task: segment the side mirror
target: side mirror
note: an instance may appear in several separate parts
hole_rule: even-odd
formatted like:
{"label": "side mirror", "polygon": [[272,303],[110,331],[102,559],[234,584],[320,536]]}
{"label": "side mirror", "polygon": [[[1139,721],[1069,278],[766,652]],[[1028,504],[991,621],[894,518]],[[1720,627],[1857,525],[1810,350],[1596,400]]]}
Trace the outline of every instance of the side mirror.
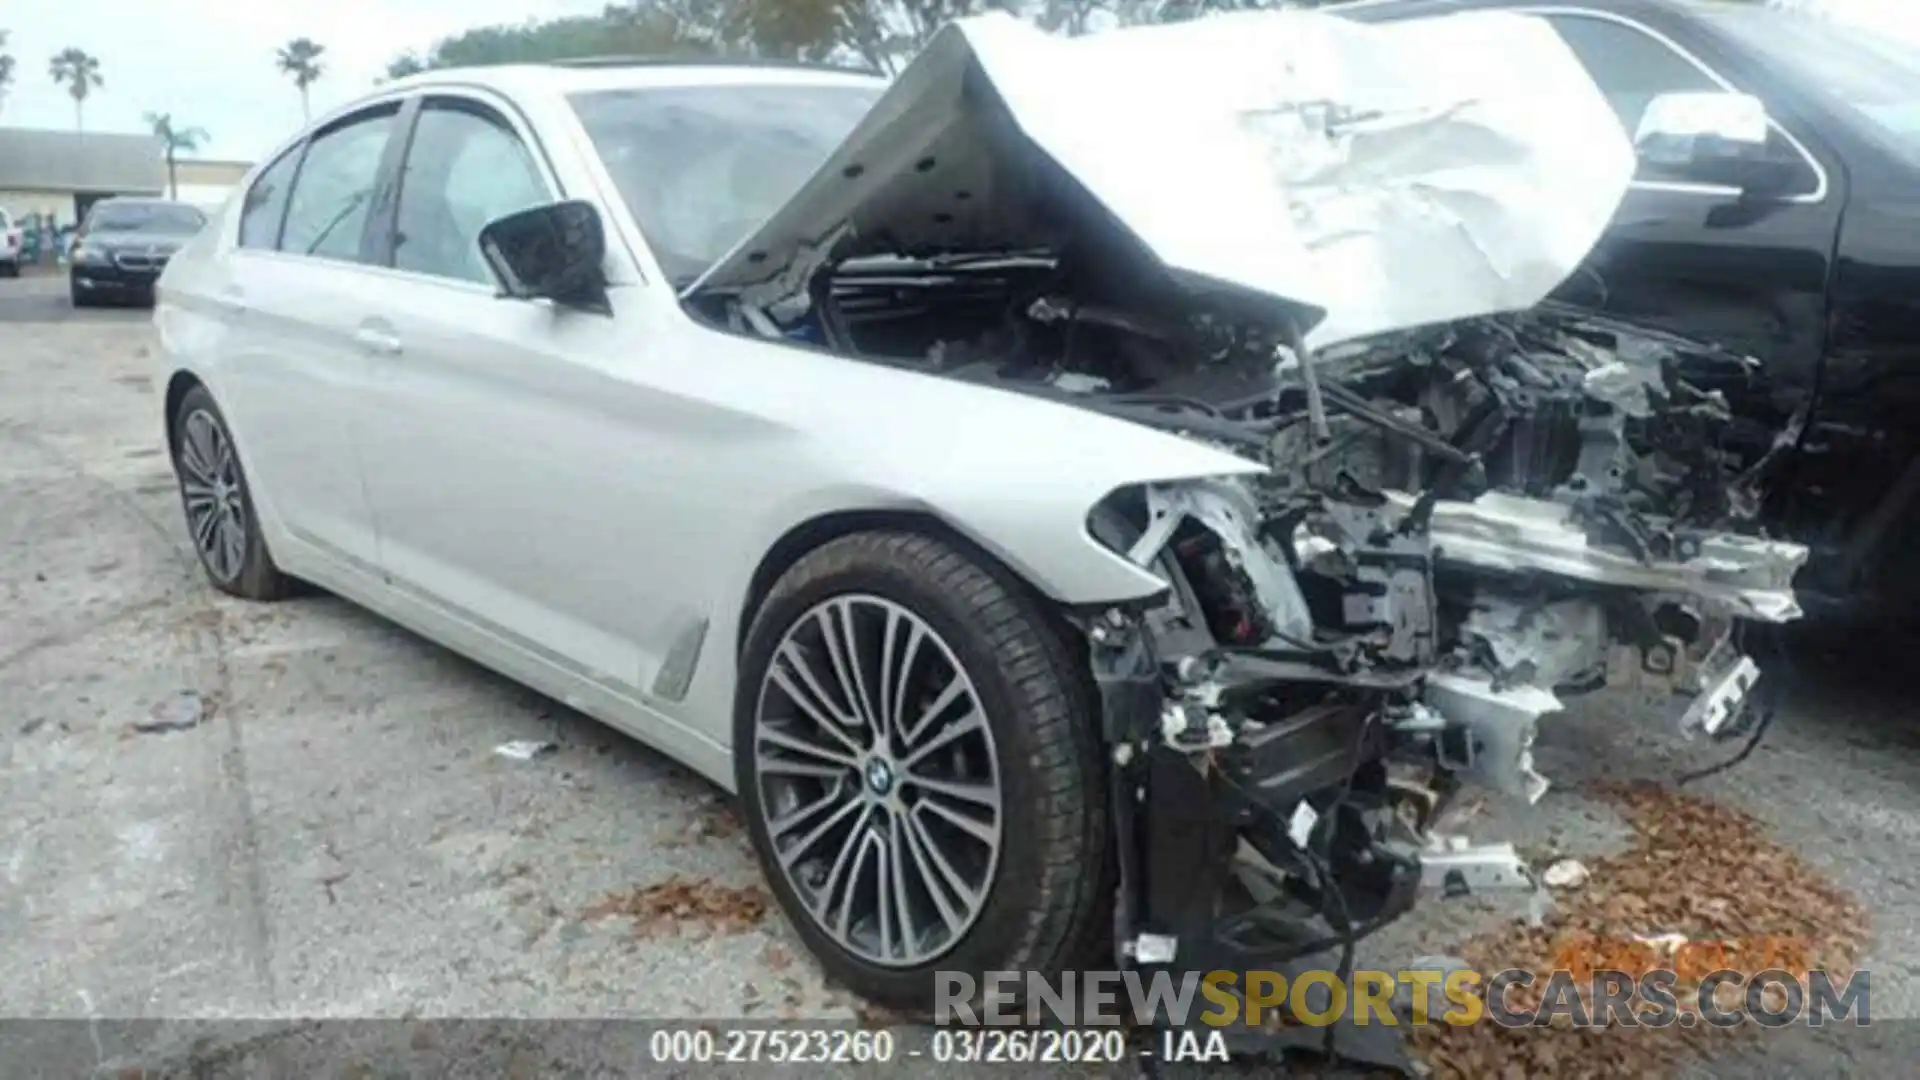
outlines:
{"label": "side mirror", "polygon": [[590,202],[571,200],[529,208],[494,220],[481,229],[478,240],[482,255],[500,282],[503,296],[519,299],[544,299],[605,314],[611,314],[603,266],[606,250],[604,226],[596,208]]}
{"label": "side mirror", "polygon": [[1633,140],[1641,162],[1686,180],[1739,187],[1744,195],[1765,197],[1783,192],[1796,176],[1798,161],[1782,159],[1772,151],[1769,116],[1762,101],[1750,95],[1731,92],[1677,92],[1657,95],[1648,103]]}

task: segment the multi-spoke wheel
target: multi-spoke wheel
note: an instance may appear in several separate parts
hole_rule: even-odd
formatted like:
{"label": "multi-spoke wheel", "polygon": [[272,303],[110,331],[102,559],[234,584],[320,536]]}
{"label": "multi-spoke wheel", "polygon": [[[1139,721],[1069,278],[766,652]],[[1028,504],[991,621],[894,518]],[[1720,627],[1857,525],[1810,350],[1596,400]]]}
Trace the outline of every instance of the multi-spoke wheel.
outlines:
{"label": "multi-spoke wheel", "polygon": [[276,569],[266,549],[239,457],[223,416],[205,389],[197,386],[184,394],[172,420],[174,469],[179,482],[189,536],[203,568],[213,585],[236,596],[263,600],[279,598],[288,592],[291,582]]}
{"label": "multi-spoke wheel", "polygon": [[1104,789],[1084,675],[1039,601],[1003,574],[934,539],[910,534],[864,533],[833,541],[804,558],[781,578],[757,613],[742,660],[736,715],[736,768],[756,848],[782,906],[827,968],[865,995],[897,1005],[921,1008],[933,1003],[934,971],[1050,970],[1067,964],[1108,929],[1097,917],[1108,880]]}
{"label": "multi-spoke wheel", "polygon": [[993,880],[1002,846],[1003,814],[994,741],[972,683],[945,641],[918,616],[896,602],[856,593],[825,600],[785,632],[762,681],[753,749],[761,803],[779,866],[823,930],[847,951],[876,964],[910,966],[931,960],[955,944],[978,917]]}

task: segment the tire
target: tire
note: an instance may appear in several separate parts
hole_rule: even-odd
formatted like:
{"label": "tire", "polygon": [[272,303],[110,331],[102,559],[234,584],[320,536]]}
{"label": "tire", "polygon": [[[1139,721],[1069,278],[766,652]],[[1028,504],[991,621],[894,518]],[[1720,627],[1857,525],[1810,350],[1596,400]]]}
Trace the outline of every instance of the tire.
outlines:
{"label": "tire", "polygon": [[0,264],[0,276],[8,278],[20,278],[21,272],[19,261],[13,261],[4,264]]}
{"label": "tire", "polygon": [[[936,971],[971,973],[1023,970],[1052,975],[1076,965],[1112,936],[1109,819],[1091,679],[1040,601],[1017,580],[937,539],[907,532],[868,532],[837,539],[810,553],[779,579],[754,620],[743,653],[735,705],[735,776],[756,854],[783,912],[831,976],[877,1004],[925,1015],[937,1001]],[[871,757],[851,751],[845,739],[872,747],[873,725],[825,730],[815,695],[813,716],[788,689],[804,686],[790,658],[801,654],[823,687],[837,678],[822,633],[851,614],[853,644],[873,662],[858,667],[855,684],[890,731],[882,788]],[[955,867],[979,901],[964,914],[961,889],[942,890],[959,918],[947,919],[925,882],[944,867]],[[894,856],[913,881],[889,895],[891,916],[883,922],[872,883]],[[914,639],[919,648],[905,664],[905,692],[878,661],[891,626],[896,662]],[[952,671],[963,674],[971,689],[924,723],[914,718],[942,697]],[[992,816],[997,852],[950,822],[954,810],[979,823]],[[802,848],[842,807],[824,805],[829,793],[860,809],[813,847]],[[957,784],[998,787],[998,811],[953,795]],[[835,913],[847,901],[847,934],[837,933],[839,918],[817,916],[813,905]],[[896,930],[889,946],[883,925],[914,927],[915,944]],[[844,841],[871,820],[879,822],[849,849]],[[789,749],[794,736],[816,747],[804,754]],[[947,858],[937,863],[927,852],[936,841]],[[849,898],[836,863],[858,890]],[[811,762],[820,775],[788,775]],[[831,706],[845,715],[850,693]],[[797,869],[785,869],[783,847]]]}
{"label": "tire", "polygon": [[87,307],[93,305],[93,298],[74,280],[70,278],[69,292],[72,306],[76,308]]}
{"label": "tire", "polygon": [[[173,445],[169,448],[180,489],[189,538],[209,582],[222,591],[241,598],[262,601],[278,600],[294,592],[295,582],[276,568],[262,536],[247,480],[227,423],[207,389],[197,385],[185,393],[172,419]],[[205,509],[213,503],[213,521],[209,524]],[[233,540],[229,528],[239,530],[238,541]]]}

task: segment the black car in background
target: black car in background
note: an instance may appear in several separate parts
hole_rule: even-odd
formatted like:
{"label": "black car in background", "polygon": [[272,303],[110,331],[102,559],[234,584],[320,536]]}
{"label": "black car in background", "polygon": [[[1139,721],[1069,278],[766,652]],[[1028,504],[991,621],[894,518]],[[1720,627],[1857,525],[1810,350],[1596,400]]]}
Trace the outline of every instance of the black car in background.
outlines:
{"label": "black car in background", "polygon": [[1564,301],[1737,350],[1762,361],[1756,372],[1719,384],[1746,428],[1748,453],[1761,452],[1781,431],[1799,431],[1770,488],[1763,519],[1774,532],[1809,545],[1813,556],[1796,581],[1811,615],[1914,613],[1920,593],[1920,315],[1920,46],[1820,17],[1755,4],[1693,0],[1364,0],[1328,10],[1364,22],[1396,21],[1468,10],[1503,9],[1539,15],[1551,21],[1610,101],[1630,136],[1645,135],[1640,122],[1655,98],[1671,94],[1744,95],[1765,106],[1765,143],[1753,157],[1651,160],[1643,142],[1638,175],[1604,238],[1559,296]]}
{"label": "black car in background", "polygon": [[188,204],[160,199],[117,197],[95,203],[75,234],[69,256],[70,297],[75,307],[87,306],[103,299],[126,299],[151,305],[154,295],[154,285],[171,256],[206,224],[205,214]]}

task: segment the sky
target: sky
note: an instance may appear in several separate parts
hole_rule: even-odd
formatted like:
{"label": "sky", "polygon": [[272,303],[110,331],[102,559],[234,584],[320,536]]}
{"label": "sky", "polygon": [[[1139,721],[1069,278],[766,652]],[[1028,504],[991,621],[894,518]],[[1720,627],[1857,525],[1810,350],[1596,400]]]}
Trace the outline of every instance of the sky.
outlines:
{"label": "sky", "polygon": [[211,138],[197,157],[256,160],[302,126],[299,96],[291,80],[276,70],[276,50],[294,37],[307,36],[326,47],[324,76],[310,90],[315,114],[366,92],[394,56],[470,27],[601,10],[606,0],[322,0],[316,4],[251,0],[0,0],[0,30],[10,31],[7,51],[16,58],[15,82],[0,108],[0,125],[72,129],[75,117],[71,98],[47,75],[50,56],[71,45],[99,57],[104,83],[85,104],[87,131],[145,132],[145,112],[171,112],[177,125],[205,128]]}

